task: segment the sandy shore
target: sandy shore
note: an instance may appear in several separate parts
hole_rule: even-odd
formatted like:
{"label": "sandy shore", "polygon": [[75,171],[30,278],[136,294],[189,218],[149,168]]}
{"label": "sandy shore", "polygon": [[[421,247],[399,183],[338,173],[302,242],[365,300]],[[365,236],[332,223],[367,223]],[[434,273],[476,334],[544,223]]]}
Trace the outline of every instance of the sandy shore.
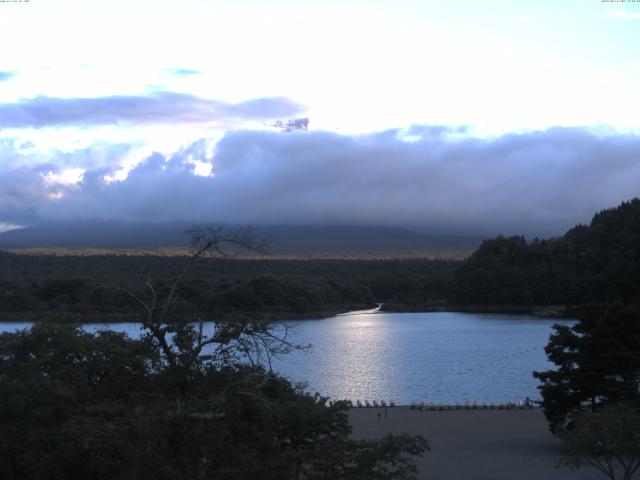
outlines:
{"label": "sandy shore", "polygon": [[407,407],[387,408],[388,417],[378,421],[376,408],[351,409],[350,414],[354,438],[376,438],[388,433],[422,434],[430,443],[432,450],[418,461],[421,479],[440,480],[601,480],[605,477],[594,469],[589,468],[573,471],[566,468],[554,468],[559,458],[559,444],[549,432],[543,414],[539,409],[527,410],[472,410],[431,412],[412,410]]}

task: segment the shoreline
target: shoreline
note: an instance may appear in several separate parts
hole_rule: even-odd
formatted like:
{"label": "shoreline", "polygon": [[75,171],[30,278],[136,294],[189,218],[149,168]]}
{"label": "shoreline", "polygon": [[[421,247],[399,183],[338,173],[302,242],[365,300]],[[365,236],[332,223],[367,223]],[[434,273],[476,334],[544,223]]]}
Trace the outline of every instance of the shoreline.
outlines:
{"label": "shoreline", "polygon": [[[575,308],[562,305],[536,306],[528,306],[508,305],[504,306],[484,305],[461,306],[451,305],[436,305],[432,306],[422,306],[418,308],[394,308],[387,310],[382,310],[378,313],[430,313],[434,312],[471,313],[485,314],[487,313],[504,314],[529,315],[544,318],[555,318],[566,319]],[[103,313],[99,312],[91,313],[51,312],[13,312],[0,315],[0,323],[36,322],[40,321],[56,323],[76,323],[80,324],[99,323],[138,323],[139,314]],[[304,313],[290,313],[272,314],[274,321],[298,321],[316,320],[338,316],[348,312],[339,311],[333,310],[308,312]],[[260,312],[239,312],[242,316],[261,315]],[[220,316],[228,318],[234,317],[234,313],[228,313]],[[375,315],[379,312],[366,314]],[[97,316],[102,320],[96,320]]]}
{"label": "shoreline", "polygon": [[445,312],[468,313],[487,313],[510,314],[516,314],[529,315],[547,318],[566,318],[567,314],[574,308],[563,305],[472,305],[467,306],[461,305],[448,305],[446,306],[435,306],[430,309],[422,311],[431,312]]}
{"label": "shoreline", "polygon": [[403,404],[383,405],[379,403],[366,405],[364,404],[352,404],[349,410],[375,410],[387,408],[387,409],[405,409],[414,410],[418,412],[433,412],[456,411],[484,411],[491,410],[498,411],[521,410],[532,410],[536,409],[541,410],[538,400],[530,400],[529,406],[525,405],[523,400],[519,403],[509,402],[474,403],[456,404],[440,403],[436,404],[421,402],[415,403],[408,405]]}

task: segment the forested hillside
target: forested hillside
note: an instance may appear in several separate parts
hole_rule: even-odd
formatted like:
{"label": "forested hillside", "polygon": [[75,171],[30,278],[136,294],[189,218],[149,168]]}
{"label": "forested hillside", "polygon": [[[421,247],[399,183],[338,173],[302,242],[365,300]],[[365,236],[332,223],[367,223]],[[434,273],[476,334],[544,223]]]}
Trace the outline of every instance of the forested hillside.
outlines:
{"label": "forested hillside", "polygon": [[549,240],[535,240],[528,242],[522,237],[501,237],[483,242],[478,250],[458,268],[451,286],[451,303],[461,305],[546,305],[561,304],[574,305],[592,302],[623,303],[640,303],[640,199],[636,198],[615,208],[601,211],[594,216],[589,226],[579,225],[571,229],[562,237]]}

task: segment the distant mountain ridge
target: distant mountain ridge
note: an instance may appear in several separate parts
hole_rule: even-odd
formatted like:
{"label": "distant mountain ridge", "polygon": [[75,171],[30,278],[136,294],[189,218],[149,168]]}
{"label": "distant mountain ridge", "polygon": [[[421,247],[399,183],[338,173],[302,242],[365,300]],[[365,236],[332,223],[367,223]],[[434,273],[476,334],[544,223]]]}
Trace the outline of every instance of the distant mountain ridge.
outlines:
{"label": "distant mountain ridge", "polygon": [[[402,228],[371,226],[306,226],[277,225],[273,226],[256,226],[255,231],[258,236],[266,238],[270,241],[269,253],[276,254],[347,253],[359,253],[417,251],[472,251],[481,243],[481,237],[429,235]],[[170,223],[137,223],[102,221],[75,221],[71,222],[50,222],[0,233],[0,248],[8,249],[31,248],[53,248],[57,247],[72,248],[151,249],[163,247],[186,247],[190,245],[190,239],[186,232],[193,224],[176,222]]]}

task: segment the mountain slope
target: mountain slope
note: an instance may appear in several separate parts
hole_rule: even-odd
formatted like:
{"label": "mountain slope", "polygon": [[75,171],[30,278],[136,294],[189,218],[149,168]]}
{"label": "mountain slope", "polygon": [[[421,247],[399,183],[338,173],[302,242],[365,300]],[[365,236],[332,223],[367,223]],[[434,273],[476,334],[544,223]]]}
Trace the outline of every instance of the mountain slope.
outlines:
{"label": "mountain slope", "polygon": [[[270,241],[269,252],[275,254],[348,253],[366,253],[426,251],[470,251],[477,247],[481,239],[475,237],[426,235],[402,228],[366,226],[259,226],[254,228],[257,235]],[[0,248],[48,248],[55,247],[78,248],[130,248],[151,249],[161,247],[187,247],[190,243],[190,237],[185,233],[191,225],[184,223],[135,223],[92,221],[52,222],[7,232],[0,234]]]}

